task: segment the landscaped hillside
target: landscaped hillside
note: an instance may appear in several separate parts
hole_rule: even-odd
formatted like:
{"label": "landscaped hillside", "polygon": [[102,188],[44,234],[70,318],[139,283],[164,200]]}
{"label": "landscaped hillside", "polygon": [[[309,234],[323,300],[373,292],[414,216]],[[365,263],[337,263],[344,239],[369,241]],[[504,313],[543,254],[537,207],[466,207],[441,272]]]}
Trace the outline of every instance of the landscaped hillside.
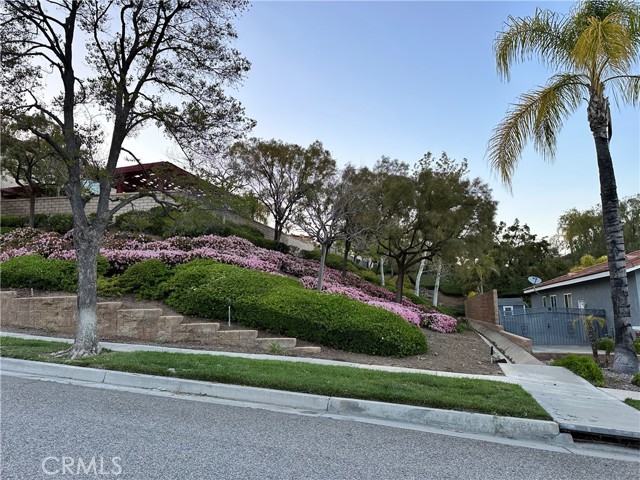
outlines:
{"label": "landscaped hillside", "polygon": [[[133,239],[111,235],[104,241],[99,264],[99,294],[104,295],[117,295],[132,291],[142,297],[162,299],[183,313],[223,319],[230,305],[234,317],[239,323],[305,339],[347,350],[386,355],[411,355],[426,350],[424,337],[415,326],[428,326],[437,331],[446,332],[455,331],[456,320],[422,305],[416,305],[405,297],[402,304],[393,303],[394,294],[349,272],[345,275],[331,268],[325,270],[324,293],[314,291],[318,266],[316,261],[257,247],[247,240],[235,237],[202,236],[194,238],[174,237],[159,242],[143,235]],[[64,235],[31,229],[16,229],[0,238],[1,285],[5,287],[27,287],[73,291],[75,287],[75,253],[72,249],[72,232]]]}

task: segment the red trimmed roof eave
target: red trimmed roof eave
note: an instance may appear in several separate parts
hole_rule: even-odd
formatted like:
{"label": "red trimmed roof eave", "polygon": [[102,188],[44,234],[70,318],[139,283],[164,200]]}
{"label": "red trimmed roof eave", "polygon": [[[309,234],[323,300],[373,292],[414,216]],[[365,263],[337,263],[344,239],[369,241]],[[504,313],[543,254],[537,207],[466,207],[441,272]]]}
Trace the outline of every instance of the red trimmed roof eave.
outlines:
{"label": "red trimmed roof eave", "polygon": [[173,170],[178,171],[184,174],[191,175],[190,173],[178,166],[170,162],[163,161],[159,162],[155,162],[142,164],[138,164],[129,166],[121,167],[117,167],[114,174],[119,175],[129,173],[141,172],[145,171],[149,171],[156,167],[169,168]]}
{"label": "red trimmed roof eave", "polygon": [[[541,283],[534,286],[537,289],[567,281],[574,280],[609,271],[608,270],[608,262],[605,261],[578,271],[569,273]],[[640,250],[637,250],[626,255],[626,271],[634,267],[640,266]],[[534,287],[527,287],[523,292],[532,291]]]}

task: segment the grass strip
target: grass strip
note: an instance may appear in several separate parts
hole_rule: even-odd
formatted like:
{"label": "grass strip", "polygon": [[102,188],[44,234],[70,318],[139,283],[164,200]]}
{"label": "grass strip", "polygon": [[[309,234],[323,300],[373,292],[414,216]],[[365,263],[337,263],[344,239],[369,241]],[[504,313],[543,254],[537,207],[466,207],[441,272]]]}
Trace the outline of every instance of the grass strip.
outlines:
{"label": "grass strip", "polygon": [[640,400],[630,399],[632,398],[627,398],[626,400],[625,398],[625,403],[639,410],[640,410]]}
{"label": "grass strip", "polygon": [[123,352],[105,351],[99,355],[71,361],[52,357],[51,353],[68,348],[68,344],[63,343],[2,337],[0,341],[0,356],[6,357],[128,372],[163,376],[332,396],[370,400],[435,408],[523,418],[551,420],[551,418],[533,398],[519,386],[496,381],[441,377],[417,373],[396,373],[337,366],[330,366],[296,362],[248,359],[211,355],[159,352]]}

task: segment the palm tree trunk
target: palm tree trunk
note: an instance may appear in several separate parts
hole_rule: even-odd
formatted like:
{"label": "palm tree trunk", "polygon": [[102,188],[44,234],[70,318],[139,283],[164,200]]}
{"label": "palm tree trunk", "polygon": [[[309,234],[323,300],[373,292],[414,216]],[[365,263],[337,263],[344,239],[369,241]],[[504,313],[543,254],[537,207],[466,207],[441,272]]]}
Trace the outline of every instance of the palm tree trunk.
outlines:
{"label": "palm tree trunk", "polygon": [[603,219],[605,234],[614,318],[616,348],[613,366],[614,371],[620,373],[634,374],[638,372],[638,359],[635,352],[633,333],[631,321],[626,264],[625,247],[619,209],[616,181],[609,147],[610,133],[610,116],[608,99],[601,94],[592,91],[588,108],[588,117],[596,148],[599,173]]}

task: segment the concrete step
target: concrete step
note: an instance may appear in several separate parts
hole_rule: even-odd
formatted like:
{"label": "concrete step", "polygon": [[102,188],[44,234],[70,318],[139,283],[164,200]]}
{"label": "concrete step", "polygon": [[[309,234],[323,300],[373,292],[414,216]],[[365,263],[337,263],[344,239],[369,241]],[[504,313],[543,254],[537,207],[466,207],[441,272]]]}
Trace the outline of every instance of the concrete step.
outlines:
{"label": "concrete step", "polygon": [[216,343],[235,346],[249,346],[247,347],[255,346],[258,333],[256,330],[226,330],[222,331],[217,331],[214,339]]}
{"label": "concrete step", "polygon": [[290,349],[295,347],[297,340],[294,338],[256,338],[256,345],[265,349],[269,349],[271,344],[278,344],[284,349]]}
{"label": "concrete step", "polygon": [[292,352],[304,354],[320,353],[321,351],[321,347],[313,346],[301,346],[299,347],[295,347],[291,349]]}

